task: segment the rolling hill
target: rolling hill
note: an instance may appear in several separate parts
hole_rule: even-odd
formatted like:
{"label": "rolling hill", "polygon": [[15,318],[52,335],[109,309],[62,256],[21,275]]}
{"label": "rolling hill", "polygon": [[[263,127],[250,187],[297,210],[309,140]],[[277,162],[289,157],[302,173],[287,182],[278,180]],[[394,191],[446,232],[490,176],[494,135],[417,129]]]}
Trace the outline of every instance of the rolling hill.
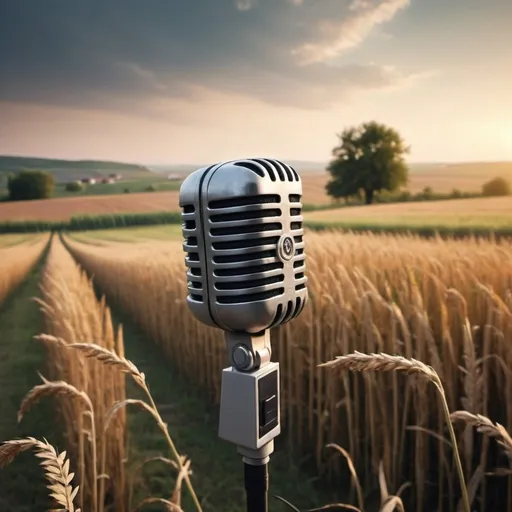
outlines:
{"label": "rolling hill", "polygon": [[93,177],[97,178],[105,176],[111,173],[121,174],[125,178],[133,179],[138,178],[149,177],[153,174],[147,167],[140,165],[127,163],[108,161],[84,160],[68,160],[11,156],[0,156],[0,187],[6,184],[6,177],[9,172],[18,172],[22,170],[40,170],[51,172],[55,177],[55,182],[60,183],[80,179],[84,177]]}

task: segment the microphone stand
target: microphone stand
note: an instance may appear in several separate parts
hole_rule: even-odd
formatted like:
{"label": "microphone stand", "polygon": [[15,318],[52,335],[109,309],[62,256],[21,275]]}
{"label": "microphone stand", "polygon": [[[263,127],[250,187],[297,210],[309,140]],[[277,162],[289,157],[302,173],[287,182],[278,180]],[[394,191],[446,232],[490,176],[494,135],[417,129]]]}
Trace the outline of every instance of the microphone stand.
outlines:
{"label": "microphone stand", "polygon": [[268,463],[274,448],[274,439],[281,431],[280,414],[279,364],[270,361],[271,356],[270,333],[266,330],[259,334],[226,332],[228,355],[231,366],[223,370],[222,375],[220,414],[219,423],[219,437],[237,445],[237,451],[242,455],[244,464],[244,482],[246,494],[247,512],[268,512],[268,494],[269,486]]}
{"label": "microphone stand", "polygon": [[244,462],[244,479],[247,501],[247,512],[268,512],[268,490],[269,486],[268,463],[264,463],[259,465],[254,465]]}

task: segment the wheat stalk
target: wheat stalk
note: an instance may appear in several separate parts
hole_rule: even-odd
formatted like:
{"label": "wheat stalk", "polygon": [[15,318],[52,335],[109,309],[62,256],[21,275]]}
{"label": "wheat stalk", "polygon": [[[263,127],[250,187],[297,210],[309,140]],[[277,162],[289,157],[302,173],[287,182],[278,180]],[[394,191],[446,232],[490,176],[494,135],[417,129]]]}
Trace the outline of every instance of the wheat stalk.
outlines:
{"label": "wheat stalk", "polygon": [[66,346],[71,349],[76,349],[82,352],[88,357],[94,358],[106,365],[111,366],[124,373],[130,374],[134,380],[144,391],[149,401],[149,405],[140,400],[125,400],[121,403],[114,405],[108,417],[111,417],[119,408],[136,402],[151,413],[164,435],[171,450],[173,456],[179,469],[179,473],[184,478],[197,510],[201,512],[202,508],[189,478],[189,471],[183,464],[182,459],[178,452],[170,435],[166,424],[161,417],[146,382],[144,373],[140,372],[132,362],[120,357],[113,352],[94,344],[90,344],[75,343]]}
{"label": "wheat stalk", "polygon": [[353,353],[337,357],[333,360],[317,366],[333,369],[335,368],[353,371],[398,371],[410,375],[414,374],[421,375],[434,384],[439,393],[443,407],[453,448],[454,458],[456,465],[460,482],[462,498],[466,512],[471,512],[465,479],[463,471],[454,431],[451,422],[450,414],[443,386],[438,375],[432,367],[426,365],[420,361],[413,358],[408,359],[401,356],[395,356],[383,353],[377,354],[365,354],[356,351]]}
{"label": "wheat stalk", "polygon": [[0,447],[0,468],[4,467],[12,462],[16,456],[22,452],[31,449],[35,449],[37,457],[43,459],[40,464],[44,469],[45,475],[49,483],[47,487],[51,492],[50,495],[57,503],[63,507],[62,512],[80,512],[80,508],[75,510],[73,502],[79,489],[78,485],[74,489],[70,484],[75,474],[69,472],[70,464],[69,459],[66,459],[66,451],[58,454],[54,447],[45,439],[43,442],[31,437],[24,439],[6,441]]}

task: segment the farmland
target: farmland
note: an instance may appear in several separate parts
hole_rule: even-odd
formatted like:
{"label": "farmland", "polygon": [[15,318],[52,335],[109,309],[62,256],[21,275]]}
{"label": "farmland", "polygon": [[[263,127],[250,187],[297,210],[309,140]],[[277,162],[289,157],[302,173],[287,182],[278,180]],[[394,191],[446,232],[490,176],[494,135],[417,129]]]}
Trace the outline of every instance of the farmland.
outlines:
{"label": "farmland", "polygon": [[[299,318],[272,331],[273,357],[282,367],[282,430],[271,463],[271,493],[279,494],[303,510],[339,501],[370,511],[380,502],[379,482],[385,477],[389,491],[399,493],[406,510],[452,512],[461,501],[467,483],[474,510],[509,510],[512,506],[512,476],[490,477],[487,473],[506,468],[507,439],[493,421],[512,433],[512,350],[512,243],[510,239],[488,240],[439,238],[428,240],[405,234],[363,234],[305,231],[309,301]],[[202,325],[192,317],[185,302],[186,284],[180,224],[171,214],[167,224],[131,227],[123,215],[108,230],[98,219],[68,232],[0,235],[0,380],[8,399],[0,395],[0,440],[35,435],[66,451],[77,489],[74,504],[85,511],[101,512],[103,502],[121,512],[132,510],[151,496],[170,497],[185,510],[239,510],[245,494],[237,449],[217,438],[221,369],[227,364],[222,332]],[[504,234],[512,225],[512,197],[460,199],[326,208],[325,176],[303,172],[304,204],[321,208],[304,212],[306,226],[330,228],[442,228],[455,231],[477,228]],[[178,190],[66,197],[40,201],[0,203],[0,221],[21,220],[68,221],[81,215],[147,214],[178,211]],[[21,456],[0,478],[0,508],[18,510],[47,499],[35,461]],[[343,452],[350,457],[362,489],[354,487]],[[476,428],[483,420],[495,434],[485,438]],[[131,182],[145,187],[145,178],[135,177]],[[429,186],[449,179],[439,174]],[[286,505],[275,502],[273,509],[286,511]],[[430,167],[416,173],[440,173]],[[476,170],[467,180],[481,180]],[[15,424],[19,407],[21,423]]]}
{"label": "farmland", "polygon": [[[273,332],[273,359],[281,362],[284,430],[271,464],[272,488],[297,505],[309,507],[340,499],[360,506],[358,495],[350,492],[350,479],[343,459],[324,449],[326,444],[335,442],[350,453],[368,501],[377,500],[376,471],[380,463],[391,491],[410,481],[413,485],[401,494],[408,511],[447,510],[461,497],[441,403],[436,398],[435,388],[424,379],[377,372],[360,374],[317,366],[343,354],[382,352],[416,359],[430,365],[440,376],[449,410],[485,415],[512,432],[512,406],[507,398],[512,391],[512,381],[506,368],[512,366],[512,246],[510,242],[433,240],[391,235],[322,234],[306,232],[310,301],[300,317]],[[109,404],[99,401],[103,384],[100,367],[60,348],[55,340],[71,343],[105,342],[105,348],[134,360],[147,377],[157,404],[174,403],[173,414],[165,419],[178,450],[189,455],[194,471],[191,482],[198,496],[210,496],[204,510],[215,510],[223,499],[223,510],[238,510],[243,497],[235,450],[217,439],[215,418],[220,392],[220,370],[225,364],[225,346],[220,331],[203,326],[191,316],[184,301],[185,276],[178,225],[75,233],[64,237],[64,245],[55,236],[38,278],[43,287],[41,309],[45,323],[40,331],[55,337],[42,340],[46,356],[56,366],[49,376],[88,391],[96,411]],[[115,457],[123,456],[114,439],[128,436],[127,452],[134,461],[169,450],[164,436],[150,429],[137,410],[126,409],[126,425],[120,417],[104,458],[97,456],[98,472],[110,467],[111,481],[106,487],[98,487],[96,498],[85,467],[96,467],[87,453],[80,457],[81,444],[66,444],[85,491],[78,498],[87,504],[106,492],[112,497],[124,494],[123,476],[115,472]],[[498,444],[454,422],[466,482],[484,466],[488,472],[506,464]],[[512,495],[507,477],[483,477],[476,493],[475,509],[508,510]],[[161,492],[158,482],[170,489],[174,484],[173,471],[155,469],[138,481],[134,499]],[[300,492],[292,490],[312,471],[342,491],[337,497],[304,482]],[[64,437],[54,442],[69,443],[76,410],[62,405],[59,411]],[[196,416],[201,403],[210,403],[213,422],[204,423]],[[193,497],[183,482],[184,510],[194,510]],[[292,454],[310,461],[299,469],[286,461]],[[25,242],[11,237],[1,251],[11,251]],[[211,476],[212,463],[218,468],[212,473],[231,483],[219,488]],[[133,395],[133,385],[123,390],[121,380],[110,389]],[[78,366],[92,372],[84,382],[74,369]],[[485,218],[486,206],[481,204],[474,210]],[[107,300],[94,298],[97,290],[105,294]],[[6,308],[23,303],[15,297]],[[83,271],[94,278],[94,290]],[[18,389],[20,399],[30,389]],[[2,432],[16,433],[14,426]],[[99,412],[97,430],[102,429]],[[124,510],[120,501],[115,510]]]}
{"label": "farmland", "polygon": [[310,212],[305,213],[306,222],[319,222],[353,226],[358,225],[424,227],[436,226],[455,227],[482,227],[499,228],[512,226],[512,195],[498,198],[478,198],[387,204],[379,204]]}
{"label": "farmland", "polygon": [[[155,178],[122,182],[111,185],[95,185],[81,195],[74,197],[57,197],[53,199],[16,202],[0,202],[0,221],[25,220],[62,221],[77,215],[96,215],[120,213],[139,213],[169,211],[178,211],[179,183],[163,181],[160,177]],[[445,215],[447,222],[455,225],[475,222],[481,211],[485,216],[487,225],[501,218],[506,223],[507,213],[511,211],[507,199],[480,200],[483,202],[471,202],[468,198],[456,201],[446,200],[439,202],[397,204],[391,205],[376,205],[367,210],[357,207],[335,213],[316,212],[308,214],[308,219],[325,221],[329,218],[357,220],[361,221],[365,216],[373,221],[383,215],[392,223],[404,216],[414,222],[422,221],[422,217],[435,218],[436,223],[441,215]],[[465,180],[464,176],[442,174],[440,169],[419,170],[411,175],[410,191],[417,192],[428,185],[438,192],[448,192]],[[305,205],[328,206],[332,201],[326,194],[324,188],[328,178],[327,173],[315,172],[305,172],[301,175],[303,182],[303,201]],[[475,187],[467,189],[477,192],[486,178],[480,174],[468,175],[467,180],[474,180]],[[128,187],[135,183],[133,193],[109,194],[114,190]],[[143,192],[147,185],[153,183],[153,179],[157,191]],[[438,185],[452,175],[449,187]],[[100,187],[99,195],[93,195],[95,187]],[[159,187],[169,188],[173,190],[159,191]],[[509,168],[504,164],[505,170]]]}

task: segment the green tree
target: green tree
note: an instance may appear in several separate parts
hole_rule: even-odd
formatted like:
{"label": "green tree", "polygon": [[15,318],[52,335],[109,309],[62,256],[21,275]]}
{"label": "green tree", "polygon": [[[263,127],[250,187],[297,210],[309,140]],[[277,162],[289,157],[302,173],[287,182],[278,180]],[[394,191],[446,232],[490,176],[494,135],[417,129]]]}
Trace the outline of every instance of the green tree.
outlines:
{"label": "green tree", "polygon": [[493,196],[503,196],[512,194],[512,189],[508,181],[501,177],[497,177],[485,183],[482,187],[482,195],[490,197]]}
{"label": "green tree", "polygon": [[82,191],[84,187],[82,183],[78,181],[72,181],[74,182],[70,182],[65,185],[65,190],[71,192],[77,192]]}
{"label": "green tree", "polygon": [[52,174],[43,171],[33,170],[28,171],[22,171],[16,175],[10,176],[8,181],[9,199],[14,201],[19,200],[25,200],[44,199],[52,196],[54,188],[54,178]]}
{"label": "green tree", "polygon": [[366,204],[372,204],[376,192],[383,190],[393,191],[408,183],[408,168],[405,162],[404,155],[409,151],[399,133],[391,127],[373,121],[349,128],[338,135],[341,143],[331,152],[334,158],[326,168],[331,175],[331,179],[326,186],[327,194],[334,198],[355,196],[363,192]]}

